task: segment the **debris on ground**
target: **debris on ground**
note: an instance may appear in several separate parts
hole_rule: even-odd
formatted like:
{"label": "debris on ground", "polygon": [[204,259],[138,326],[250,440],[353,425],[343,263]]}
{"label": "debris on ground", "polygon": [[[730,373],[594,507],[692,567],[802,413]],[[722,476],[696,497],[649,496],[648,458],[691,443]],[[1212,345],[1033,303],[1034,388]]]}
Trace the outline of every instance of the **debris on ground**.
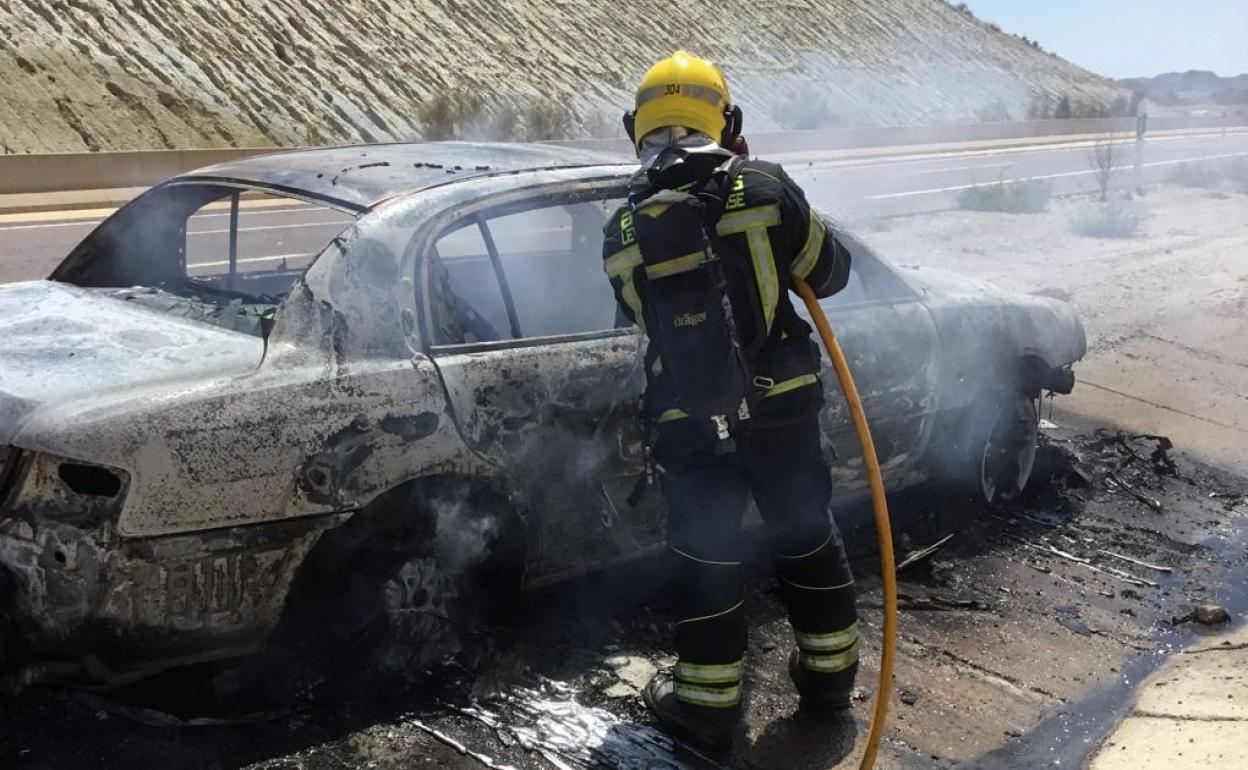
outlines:
{"label": "debris on ground", "polygon": [[499,764],[487,755],[471,750],[460,742],[440,731],[428,726],[418,719],[412,719],[407,722],[412,727],[426,733],[462,755],[471,758],[483,766],[492,770],[516,770],[512,766]]}
{"label": "debris on ground", "polygon": [[916,563],[933,555],[948,542],[953,539],[954,534],[949,534],[933,544],[927,547],[907,553],[896,567],[896,571],[898,572]]}
{"label": "debris on ground", "polygon": [[[1240,513],[1224,514],[1224,505],[1243,481],[1183,458],[1173,468],[1162,460],[1172,449],[1155,438],[1071,428],[1046,439],[1053,464],[1051,481],[1006,506],[987,508],[923,491],[891,496],[900,551],[914,557],[899,576],[899,601],[906,613],[893,696],[906,706],[893,726],[896,737],[889,750],[904,770],[932,767],[930,756],[970,763],[1008,737],[1013,751],[1031,745],[1033,729],[1058,708],[1066,713],[1070,753],[1086,741],[1083,712],[1071,709],[1092,691],[1121,681],[1135,657],[1156,660],[1158,647],[1172,648],[1218,612],[1196,606],[1221,600],[1236,614],[1240,603],[1218,592],[1227,569],[1243,570]],[[673,664],[667,599],[659,585],[640,587],[638,575],[658,570],[629,568],[533,596],[486,656],[437,669],[428,681],[381,696],[374,687],[323,686],[315,702],[289,718],[187,730],[202,719],[241,719],[208,705],[211,698],[190,672],[169,672],[163,692],[188,694],[173,704],[152,703],[132,693],[120,702],[161,711],[171,717],[66,697],[38,687],[17,711],[0,714],[0,766],[22,749],[36,751],[36,766],[166,767],[173,761],[268,770],[341,767],[551,770],[603,767],[676,769],[830,767],[844,760],[837,740],[798,719],[798,702],[786,670],[792,634],[764,551],[748,571],[751,695],[739,747],[720,764],[697,758],[659,731],[646,713],[640,692],[653,673]],[[856,538],[846,529],[860,592],[863,666],[854,695],[859,730],[874,692],[882,597],[872,536]],[[1107,479],[1109,472],[1166,506],[1161,516]],[[1185,625],[1171,625],[1177,596],[1187,597]],[[243,701],[239,712],[256,716],[266,703]],[[1060,756],[1078,766],[1074,752]],[[1056,649],[1063,665],[1051,664]]]}
{"label": "debris on ground", "polygon": [[638,695],[658,670],[659,666],[647,657],[623,655],[617,655],[605,659],[604,663],[611,668],[618,681],[607,688],[603,692],[608,698],[624,698]]}
{"label": "debris on ground", "polygon": [[1081,488],[1099,485],[1113,491],[1120,491],[1158,513],[1165,511],[1162,502],[1149,491],[1158,486],[1162,477],[1182,479],[1177,465],[1170,455],[1175,446],[1169,437],[1151,434],[1137,434],[1099,429],[1090,436],[1078,436],[1058,447],[1048,438],[1042,438],[1042,451],[1038,454],[1047,478],[1071,488]]}
{"label": "debris on ground", "polygon": [[1177,626],[1186,623],[1195,623],[1208,626],[1220,625],[1230,621],[1230,615],[1226,608],[1218,604],[1210,603],[1197,603],[1193,607],[1191,612],[1184,616],[1173,620],[1173,624]]}

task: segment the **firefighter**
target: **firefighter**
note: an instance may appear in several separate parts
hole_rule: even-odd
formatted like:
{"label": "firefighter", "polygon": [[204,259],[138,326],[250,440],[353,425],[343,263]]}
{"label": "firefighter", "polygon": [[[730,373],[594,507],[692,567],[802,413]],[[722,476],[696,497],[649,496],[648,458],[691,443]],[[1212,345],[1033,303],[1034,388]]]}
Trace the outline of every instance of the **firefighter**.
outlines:
{"label": "firefighter", "polygon": [[[787,665],[804,713],[835,714],[848,709],[858,662],[859,642],[853,583],[841,537],[829,509],[833,483],[822,450],[818,415],[824,403],[819,377],[820,356],[807,323],[796,314],[788,293],[793,276],[806,280],[821,298],[841,290],[848,280],[850,256],[830,226],[808,206],[803,192],[777,164],[733,157],[741,146],[741,111],[733,105],[723,73],[708,61],[681,51],[651,67],[637,88],[635,106],[623,119],[642,166],[631,181],[629,201],[605,225],[604,265],[622,313],[647,333],[643,414],[653,426],[653,462],[668,510],[668,544],[675,561],[676,667],[653,678],[643,692],[647,705],[663,726],[716,750],[729,748],[740,717],[747,630],[743,605],[743,563],[748,551],[741,523],[751,497],[761,514],[796,642]],[[731,314],[727,327],[749,373],[748,391],[737,415],[729,409],[709,420],[696,418],[698,395],[687,386],[726,357],[699,359],[697,348],[661,344],[670,332],[691,333],[707,328],[707,346],[720,344],[705,316],[715,316],[716,298],[702,302],[700,312],[679,312],[682,294],[660,295],[662,281],[675,271],[689,269],[687,231],[698,230],[696,221],[646,237],[684,192],[700,195],[708,230],[703,265],[715,258]],[[681,241],[662,262],[650,257],[670,240]],[[695,284],[695,272],[686,272],[684,290]],[[716,391],[717,381],[701,380],[704,390]]]}

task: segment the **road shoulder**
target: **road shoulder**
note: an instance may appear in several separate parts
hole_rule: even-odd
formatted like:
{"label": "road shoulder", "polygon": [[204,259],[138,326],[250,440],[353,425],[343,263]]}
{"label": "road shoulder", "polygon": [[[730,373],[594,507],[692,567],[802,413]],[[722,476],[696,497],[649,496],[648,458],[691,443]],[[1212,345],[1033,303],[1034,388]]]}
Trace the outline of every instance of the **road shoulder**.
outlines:
{"label": "road shoulder", "polygon": [[1144,683],[1131,710],[1102,746],[1090,765],[1091,770],[1185,770],[1189,768],[1230,767],[1248,755],[1248,625],[1231,634],[1203,643],[1184,652]]}

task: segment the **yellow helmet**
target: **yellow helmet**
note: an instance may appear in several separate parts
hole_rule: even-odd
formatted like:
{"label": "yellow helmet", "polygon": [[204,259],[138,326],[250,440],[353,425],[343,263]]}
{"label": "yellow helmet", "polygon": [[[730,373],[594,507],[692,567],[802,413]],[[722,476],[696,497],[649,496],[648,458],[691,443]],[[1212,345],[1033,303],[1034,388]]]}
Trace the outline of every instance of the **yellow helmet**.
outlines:
{"label": "yellow helmet", "polygon": [[680,50],[650,67],[637,88],[634,110],[625,115],[625,124],[634,145],[639,148],[642,139],[656,129],[677,126],[704,133],[721,142],[733,139],[739,131],[740,110],[732,106],[727,82],[719,68],[709,61]]}

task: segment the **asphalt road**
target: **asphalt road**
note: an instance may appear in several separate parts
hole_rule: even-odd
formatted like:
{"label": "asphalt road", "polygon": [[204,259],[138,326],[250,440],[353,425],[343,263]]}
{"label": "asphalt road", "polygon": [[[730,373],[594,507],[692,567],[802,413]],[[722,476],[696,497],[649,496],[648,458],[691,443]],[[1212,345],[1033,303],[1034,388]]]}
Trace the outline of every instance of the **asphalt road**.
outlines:
{"label": "asphalt road", "polygon": [[[804,186],[812,204],[854,218],[918,213],[956,208],[958,193],[974,185],[1035,179],[1047,181],[1056,195],[1086,194],[1097,190],[1092,142],[1059,145],[1038,145],[969,152],[890,157],[864,162],[825,161],[815,157],[787,156],[781,158],[790,174]],[[1144,143],[1140,183],[1147,184],[1165,180],[1179,164],[1197,161],[1224,163],[1248,156],[1248,131],[1225,135],[1153,136]],[[1133,185],[1134,141],[1118,146],[1118,151],[1125,152],[1124,165],[1113,176],[1112,186],[1125,189]]]}
{"label": "asphalt road", "polygon": [[[1091,147],[1088,143],[1062,146],[1044,145],[857,160],[830,160],[825,152],[776,156],[805,189],[812,204],[853,220],[874,216],[908,214],[956,207],[958,192],[977,184],[1024,179],[1046,179],[1058,195],[1086,193],[1095,189],[1094,171],[1089,159]],[[241,267],[269,268],[285,260],[292,265],[319,251],[346,223],[344,215],[311,205],[280,208],[253,208],[242,211],[239,255]],[[66,254],[101,221],[106,212],[51,212],[4,218],[0,225],[0,283],[46,277]],[[1194,161],[1224,162],[1248,157],[1248,131],[1226,135],[1157,136],[1144,143],[1143,182],[1161,181],[1179,164]],[[196,215],[191,224],[188,251],[189,264],[203,273],[223,266],[228,258],[228,212],[218,211]],[[1116,184],[1131,185],[1132,170],[1122,169]]]}

